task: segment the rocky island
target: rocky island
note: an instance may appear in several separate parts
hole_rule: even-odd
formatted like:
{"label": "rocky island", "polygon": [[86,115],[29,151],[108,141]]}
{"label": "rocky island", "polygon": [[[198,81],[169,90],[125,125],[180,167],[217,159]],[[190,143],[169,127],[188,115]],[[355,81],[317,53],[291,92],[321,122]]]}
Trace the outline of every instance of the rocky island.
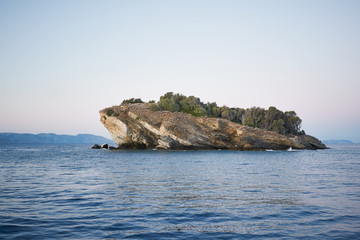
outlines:
{"label": "rocky island", "polygon": [[[323,143],[314,137],[305,134],[299,127],[301,121],[293,112],[283,113],[275,108],[261,111],[257,107],[256,112],[263,112],[258,116],[262,116],[261,124],[268,127],[264,129],[252,126],[250,120],[254,119],[254,112],[250,109],[245,110],[238,108],[219,107],[214,103],[203,104],[199,99],[192,96],[188,97],[178,94],[168,93],[161,97],[159,102],[152,101],[145,103],[138,99],[124,100],[121,105],[106,108],[100,111],[100,120],[110,133],[118,148],[125,149],[153,149],[176,150],[212,150],[217,149],[240,150],[264,150],[271,149],[275,150],[298,149],[325,149],[326,147]],[[288,127],[283,118],[288,122],[296,128]],[[190,98],[197,101],[186,101]],[[199,106],[205,110],[198,110]],[[266,124],[267,120],[272,124]],[[250,114],[246,115],[248,110]]]}

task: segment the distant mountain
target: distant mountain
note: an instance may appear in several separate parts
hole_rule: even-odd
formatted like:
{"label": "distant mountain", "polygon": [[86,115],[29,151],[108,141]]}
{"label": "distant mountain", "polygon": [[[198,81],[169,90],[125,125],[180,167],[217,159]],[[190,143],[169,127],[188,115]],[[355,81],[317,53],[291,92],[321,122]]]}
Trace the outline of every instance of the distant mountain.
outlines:
{"label": "distant mountain", "polygon": [[0,144],[9,143],[15,143],[38,144],[97,144],[102,144],[104,143],[113,144],[112,140],[99,136],[88,134],[79,134],[75,136],[73,135],[59,135],[51,133],[32,134],[10,133],[0,133]]}
{"label": "distant mountain", "polygon": [[330,144],[353,144],[353,142],[349,140],[323,140],[322,142],[327,145]]}

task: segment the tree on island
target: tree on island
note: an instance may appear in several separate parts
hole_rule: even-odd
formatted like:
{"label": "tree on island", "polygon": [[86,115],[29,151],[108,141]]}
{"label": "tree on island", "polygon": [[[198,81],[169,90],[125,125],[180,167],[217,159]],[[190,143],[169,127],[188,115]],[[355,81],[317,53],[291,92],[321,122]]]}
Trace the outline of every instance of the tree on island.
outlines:
{"label": "tree on island", "polygon": [[[301,130],[301,120],[294,111],[288,111],[284,112],[271,105],[267,110],[259,107],[253,107],[245,109],[243,108],[230,108],[226,106],[219,107],[215,102],[203,103],[199,98],[192,96],[187,97],[178,93],[169,92],[161,96],[159,102],[149,101],[149,108],[154,111],[184,112],[192,115],[196,117],[209,117],[226,119],[246,126],[269,130],[282,134],[301,135],[306,133]],[[140,98],[132,98],[121,102],[123,104],[144,103]]]}

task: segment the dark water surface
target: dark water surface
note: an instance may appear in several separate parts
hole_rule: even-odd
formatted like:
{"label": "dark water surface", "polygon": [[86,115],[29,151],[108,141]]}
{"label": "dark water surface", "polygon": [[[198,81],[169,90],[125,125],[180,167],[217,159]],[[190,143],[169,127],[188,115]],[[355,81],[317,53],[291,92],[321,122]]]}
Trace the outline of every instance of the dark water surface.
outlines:
{"label": "dark water surface", "polygon": [[167,152],[157,151],[123,151],[91,150],[89,145],[1,145],[0,150],[0,239],[121,239],[125,238],[142,239],[340,239],[360,239],[360,145],[336,146],[328,150],[282,152],[186,151]]}

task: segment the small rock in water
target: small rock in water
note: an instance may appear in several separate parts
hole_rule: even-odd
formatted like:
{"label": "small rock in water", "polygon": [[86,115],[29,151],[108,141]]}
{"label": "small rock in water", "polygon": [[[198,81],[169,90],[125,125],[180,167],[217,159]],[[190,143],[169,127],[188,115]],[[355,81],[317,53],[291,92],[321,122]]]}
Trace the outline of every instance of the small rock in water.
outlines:
{"label": "small rock in water", "polygon": [[108,150],[109,149],[110,150],[114,150],[119,148],[113,146],[109,146]]}
{"label": "small rock in water", "polygon": [[108,144],[102,144],[101,146],[102,150],[103,148],[108,149]]}
{"label": "small rock in water", "polygon": [[100,149],[102,147],[100,145],[96,144],[95,143],[92,147],[92,149]]}

